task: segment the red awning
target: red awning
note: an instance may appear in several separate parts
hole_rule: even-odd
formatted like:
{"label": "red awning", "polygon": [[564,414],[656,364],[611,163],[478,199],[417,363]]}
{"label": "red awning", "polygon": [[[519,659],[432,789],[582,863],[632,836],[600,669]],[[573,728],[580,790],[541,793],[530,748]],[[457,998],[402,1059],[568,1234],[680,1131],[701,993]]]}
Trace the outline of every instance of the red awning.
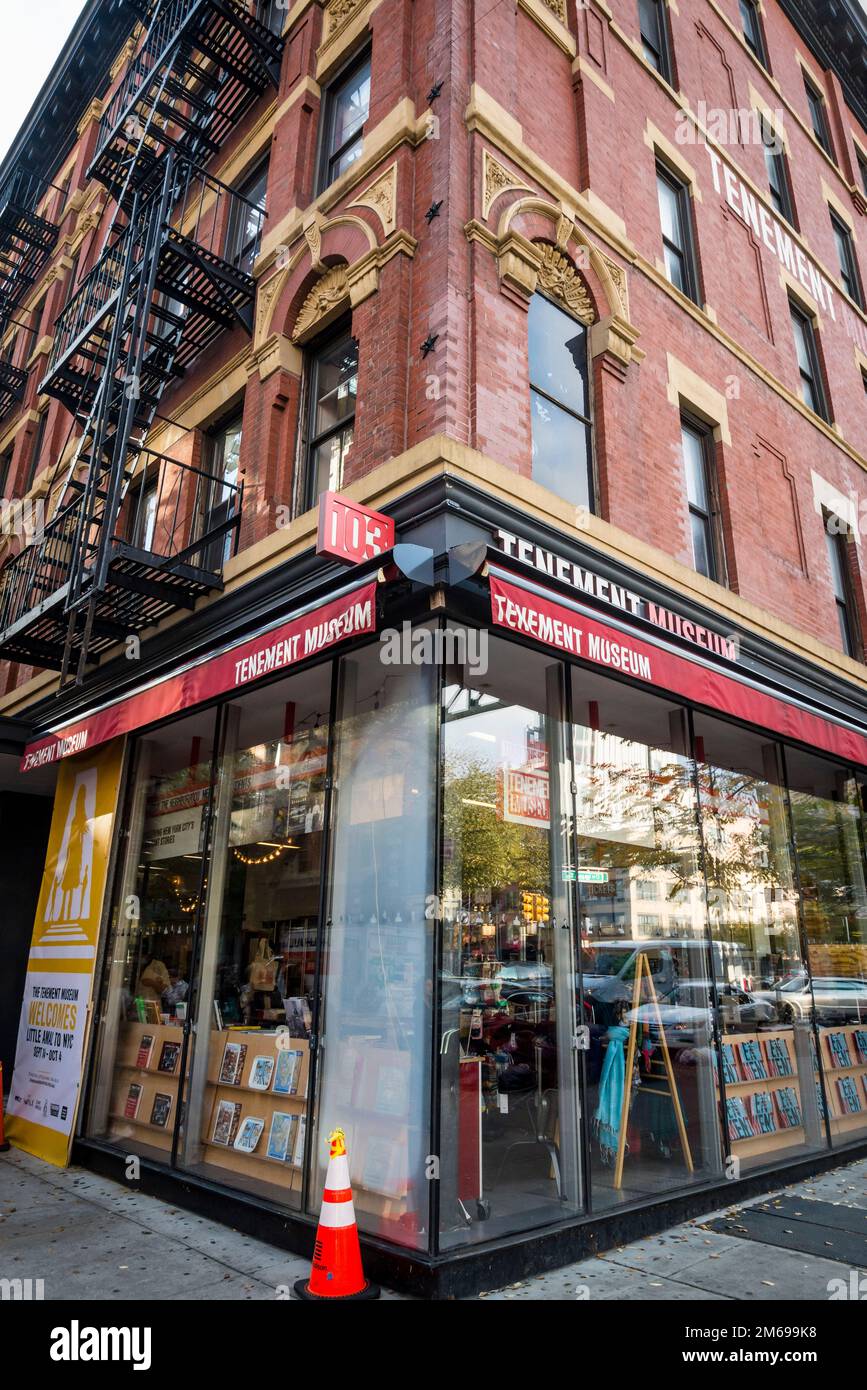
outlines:
{"label": "red awning", "polygon": [[368,580],[335,599],[304,612],[279,625],[198,662],[89,714],[84,718],[26,746],[20,766],[24,772],[93,747],[234,690],[238,690],[266,676],[289,669],[342,641],[376,630],[376,580]]}
{"label": "red awning", "polygon": [[771,731],[777,735],[835,755],[851,763],[867,767],[867,738],[858,732],[776,696],[767,693],[700,660],[692,660],[659,645],[602,622],[552,592],[523,583],[517,576],[490,567],[490,585],[493,623],[562,652],[669,693]]}

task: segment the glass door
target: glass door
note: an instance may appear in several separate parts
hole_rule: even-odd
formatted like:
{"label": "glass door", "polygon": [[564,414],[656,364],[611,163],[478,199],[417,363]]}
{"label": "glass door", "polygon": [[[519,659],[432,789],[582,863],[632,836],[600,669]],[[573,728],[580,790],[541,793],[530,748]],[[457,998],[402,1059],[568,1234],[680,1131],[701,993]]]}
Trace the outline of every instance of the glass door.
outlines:
{"label": "glass door", "polygon": [[440,1069],[440,1246],[448,1248],[555,1223],[581,1211],[577,1085],[574,935],[570,905],[569,808],[571,773],[565,737],[563,665],[496,639],[487,639],[482,660],[472,665],[458,653],[446,672],[442,696],[441,749],[443,788],[439,1063]]}

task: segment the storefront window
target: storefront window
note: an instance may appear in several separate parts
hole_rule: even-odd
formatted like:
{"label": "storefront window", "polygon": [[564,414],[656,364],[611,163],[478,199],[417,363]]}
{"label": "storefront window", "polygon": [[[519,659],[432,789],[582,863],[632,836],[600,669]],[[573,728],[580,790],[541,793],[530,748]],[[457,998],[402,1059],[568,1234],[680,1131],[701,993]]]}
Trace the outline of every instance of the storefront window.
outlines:
{"label": "storefront window", "polygon": [[426,1248],[429,1234],[430,1076],[431,1039],[430,986],[434,919],[436,815],[436,669],[432,664],[392,665],[383,660],[386,648],[377,644],[340,662],[338,720],[334,736],[334,783],[317,1068],[318,1114],[311,1164],[310,1214],[317,1214],[326,1171],[329,1133],[338,1126],[345,1131],[358,1221],[362,1228],[401,1244]]}
{"label": "storefront window", "polygon": [[121,1143],[128,1150],[165,1160],[171,1155],[182,1106],[196,934],[203,888],[215,713],[210,712],[182,721],[137,741],[126,815],[128,834],[113,901],[113,930],[106,962],[96,1040],[96,1062],[88,1132]]}
{"label": "storefront window", "polygon": [[195,1050],[190,1075],[190,1119],[181,1160],[187,1168],[300,1208],[310,1070],[310,1042],[318,928],[331,668],[327,665],[257,691],[223,710],[224,734],[216,786],[214,824],[200,964]]}
{"label": "storefront window", "polygon": [[818,1040],[832,1142],[842,1144],[863,1134],[867,1126],[867,889],[865,885],[863,819],[858,785],[848,770],[809,754],[787,749],[786,763],[802,893],[808,957],[808,974],[816,1016]]}
{"label": "storefront window", "polygon": [[577,1147],[574,938],[568,902],[568,823],[564,814],[570,781],[564,742],[562,665],[491,638],[484,673],[466,664],[448,669],[442,697],[443,826],[441,1014],[438,1043],[441,1084],[440,1243],[445,1248],[558,1222],[582,1210]]}
{"label": "storefront window", "polygon": [[685,710],[594,674],[575,670],[572,689],[577,800],[577,874],[580,905],[583,1015],[590,1028],[590,1048],[586,1056],[592,1196],[595,1209],[639,1198],[720,1172],[720,1156],[710,950],[705,914],[695,789]]}
{"label": "storefront window", "polygon": [[821,1146],[826,1143],[820,1082],[816,1071],[811,989],[800,946],[799,903],[778,744],[734,725],[697,714],[695,733],[710,924],[718,1001],[726,1151],[744,1168],[771,1162],[774,1156],[794,1149]]}

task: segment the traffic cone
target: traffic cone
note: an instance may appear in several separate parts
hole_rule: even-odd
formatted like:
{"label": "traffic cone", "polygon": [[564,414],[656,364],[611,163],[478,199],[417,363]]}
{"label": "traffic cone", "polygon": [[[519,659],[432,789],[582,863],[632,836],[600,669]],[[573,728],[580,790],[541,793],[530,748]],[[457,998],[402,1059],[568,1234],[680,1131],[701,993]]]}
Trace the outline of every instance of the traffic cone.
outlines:
{"label": "traffic cone", "polygon": [[9,1151],[11,1146],[5,1138],[4,1126],[3,1085],[3,1073],[2,1062],[0,1062],[0,1152],[4,1152]]}
{"label": "traffic cone", "polygon": [[368,1300],[380,1298],[380,1289],[366,1281],[363,1273],[358,1232],[353,1204],[344,1132],[338,1128],[329,1137],[330,1153],[310,1278],[295,1282],[294,1293],[298,1299],[309,1301],[322,1300]]}

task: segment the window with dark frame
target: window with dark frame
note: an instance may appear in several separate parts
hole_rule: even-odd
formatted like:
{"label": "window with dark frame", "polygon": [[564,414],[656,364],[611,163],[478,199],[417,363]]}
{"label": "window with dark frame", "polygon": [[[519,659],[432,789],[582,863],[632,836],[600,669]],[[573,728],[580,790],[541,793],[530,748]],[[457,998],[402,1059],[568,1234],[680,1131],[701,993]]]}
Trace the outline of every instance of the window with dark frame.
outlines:
{"label": "window with dark frame", "polygon": [[9,500],[9,493],[8,491],[14,450],[14,446],[10,445],[0,456],[0,498]]}
{"label": "window with dark frame", "polygon": [[864,193],[867,194],[867,154],[863,153],[860,149],[856,148],[856,158]]}
{"label": "window with dark frame", "polygon": [[693,564],[696,571],[712,581],[725,583],[722,543],[718,522],[719,510],[716,501],[716,481],[713,457],[713,439],[711,431],[705,426],[687,416],[681,416],[682,453],[690,524]]}
{"label": "window with dark frame", "polygon": [[669,84],[673,86],[673,68],[665,0],[639,0],[639,25],[644,55],[647,61]]}
{"label": "window with dark frame", "polygon": [[227,234],[226,262],[250,276],[259,251],[265,218],[266,198],[269,165],[267,158],[235,189],[239,196],[233,203]]}
{"label": "window with dark frame", "polygon": [[666,166],[657,160],[657,186],[666,274],[671,283],[695,302],[699,303],[699,280],[693,233],[691,202],[688,186]]}
{"label": "window with dark frame", "polygon": [[788,163],[781,139],[764,118],[761,118],[761,128],[764,156],[771,199],[775,211],[793,227],[797,226],[795,218],[791,184],[788,168]]}
{"label": "window with dark frame", "polygon": [[[201,534],[206,535],[229,521],[234,512],[236,491],[240,478],[240,454],[242,439],[242,418],[240,413],[212,431],[207,451],[209,481],[205,498]],[[213,573],[219,573],[231,555],[233,534],[230,529],[224,535],[218,536],[203,550],[202,567]]]}
{"label": "window with dark frame", "polygon": [[308,508],[315,506],[322,491],[339,491],[343,484],[346,459],[352,445],[357,395],[358,346],[345,322],[326,340],[310,349],[307,360],[308,394],[306,460],[306,490],[304,505]]}
{"label": "window with dark frame", "polygon": [[131,545],[140,550],[148,552],[153,552],[156,526],[158,495],[158,480],[156,476],[145,476],[131,498],[129,540]]}
{"label": "window with dark frame", "polygon": [[30,489],[38,471],[43,448],[48,416],[48,407],[39,416],[28,466],[25,484],[23,491],[25,495]]}
{"label": "window with dark frame", "polygon": [[815,326],[811,317],[790,298],[790,310],[800,377],[802,399],[806,405],[825,421],[829,421],[828,404],[822,374]]}
{"label": "window with dark frame", "polygon": [[323,103],[323,132],[320,167],[319,191],[329,186],[361,156],[364,126],[369,113],[371,68],[371,54],[369,48],[337,77],[325,92]]}
{"label": "window with dark frame", "polygon": [[764,67],[768,67],[767,53],[762,26],[761,17],[755,0],[740,0],[743,33],[746,43],[755,56]]}
{"label": "window with dark frame", "polygon": [[804,82],[813,132],[820,145],[830,157],[834,159],[834,153],[827,116],[827,111],[824,97],[816,88],[810,79],[804,73]]}
{"label": "window with dark frame", "polygon": [[859,307],[864,308],[864,293],[855,252],[854,241],[851,230],[830,208],[829,212],[836,245],[843,287],[849,296]]}
{"label": "window with dark frame", "polygon": [[860,659],[861,651],[860,628],[849,566],[849,536],[839,519],[825,513],[825,534],[829,565],[841,640],[845,653],[855,659]]}
{"label": "window with dark frame", "polygon": [[528,351],[532,438],[532,474],[534,481],[575,505],[593,510],[591,416],[586,326],[538,292],[530,300],[528,319]]}

